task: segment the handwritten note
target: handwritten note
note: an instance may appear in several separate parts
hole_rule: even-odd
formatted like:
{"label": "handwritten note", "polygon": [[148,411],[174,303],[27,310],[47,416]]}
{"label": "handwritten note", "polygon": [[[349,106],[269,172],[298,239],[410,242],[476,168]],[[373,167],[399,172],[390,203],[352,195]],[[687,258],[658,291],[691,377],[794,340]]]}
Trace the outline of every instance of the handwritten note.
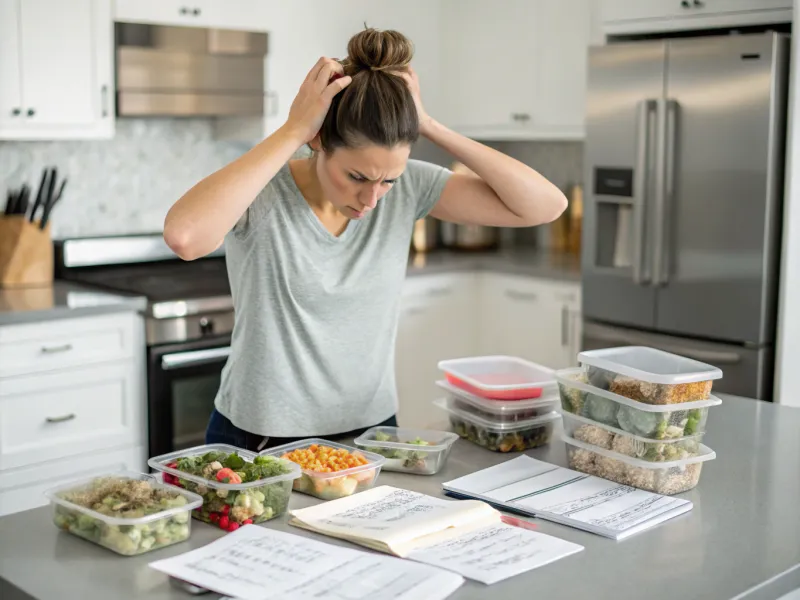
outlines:
{"label": "handwritten note", "polygon": [[177,578],[230,597],[246,600],[321,600],[415,600],[419,598],[438,600],[446,598],[463,583],[463,578],[454,573],[418,563],[327,544],[306,538],[253,525],[247,525],[206,546],[175,557],[151,563],[151,567]]}
{"label": "handwritten note", "polygon": [[545,565],[583,550],[582,546],[540,533],[503,524],[498,524],[470,532],[455,538],[411,553],[408,558],[431,565],[438,566],[454,571],[472,579],[490,584]]}

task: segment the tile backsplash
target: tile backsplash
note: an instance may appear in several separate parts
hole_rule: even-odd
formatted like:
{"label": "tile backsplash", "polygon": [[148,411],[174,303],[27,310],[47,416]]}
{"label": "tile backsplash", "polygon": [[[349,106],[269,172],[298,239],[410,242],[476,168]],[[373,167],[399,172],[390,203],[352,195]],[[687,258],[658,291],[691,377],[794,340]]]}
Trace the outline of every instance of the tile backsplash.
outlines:
{"label": "tile backsplash", "polygon": [[[0,142],[0,187],[16,187],[27,181],[36,190],[43,168],[54,165],[68,181],[63,197],[52,215],[53,236],[58,237],[161,232],[164,217],[170,206],[188,189],[198,181],[242,154],[247,146],[213,140],[211,121],[203,119],[117,119],[115,138],[99,141]],[[490,145],[532,166],[563,189],[582,180],[582,144],[571,142],[495,142]],[[454,159],[424,139],[414,148],[413,157],[449,166]],[[519,238],[525,238],[527,232],[517,232]],[[537,234],[531,233],[528,237],[533,240]]]}

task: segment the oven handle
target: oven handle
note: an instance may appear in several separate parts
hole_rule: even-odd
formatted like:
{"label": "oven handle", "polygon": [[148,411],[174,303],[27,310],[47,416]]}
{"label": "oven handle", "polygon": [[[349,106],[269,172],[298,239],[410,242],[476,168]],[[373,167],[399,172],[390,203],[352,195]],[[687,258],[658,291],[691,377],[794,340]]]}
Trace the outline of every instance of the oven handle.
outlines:
{"label": "oven handle", "polygon": [[186,352],[181,352],[163,355],[161,361],[161,366],[163,370],[170,370],[192,366],[215,361],[229,356],[231,351],[230,346],[223,347]]}

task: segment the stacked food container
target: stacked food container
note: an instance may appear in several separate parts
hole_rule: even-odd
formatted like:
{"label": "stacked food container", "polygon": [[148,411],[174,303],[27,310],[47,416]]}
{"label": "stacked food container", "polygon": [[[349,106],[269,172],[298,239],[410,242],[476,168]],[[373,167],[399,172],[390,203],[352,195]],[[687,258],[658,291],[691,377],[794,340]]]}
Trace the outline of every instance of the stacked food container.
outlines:
{"label": "stacked food container", "polygon": [[558,390],[553,370],[516,357],[502,356],[488,356],[457,359],[440,362],[438,366],[445,374],[445,378],[436,384],[446,392],[446,396],[435,401],[435,405],[447,412],[452,428],[458,435],[490,450],[501,452],[522,451],[541,446],[549,442],[560,415],[556,410],[558,399]]}
{"label": "stacked food container", "polygon": [[648,347],[622,347],[579,353],[580,367],[556,372],[564,418],[564,439],[567,446],[569,467],[582,472],[661,494],[676,494],[692,489],[698,484],[703,463],[716,457],[715,453],[702,443],[710,408],[722,402],[710,393],[713,381],[723,375],[719,369],[697,361]]}

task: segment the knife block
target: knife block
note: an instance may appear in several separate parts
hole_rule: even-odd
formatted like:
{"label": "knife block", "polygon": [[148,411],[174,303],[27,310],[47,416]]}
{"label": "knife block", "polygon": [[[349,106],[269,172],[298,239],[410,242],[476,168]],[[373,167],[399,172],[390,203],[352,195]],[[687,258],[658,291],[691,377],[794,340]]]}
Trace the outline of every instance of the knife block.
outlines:
{"label": "knife block", "polygon": [[49,285],[53,280],[54,256],[49,224],[41,231],[38,222],[30,223],[23,215],[0,217],[0,288],[10,288]]}

